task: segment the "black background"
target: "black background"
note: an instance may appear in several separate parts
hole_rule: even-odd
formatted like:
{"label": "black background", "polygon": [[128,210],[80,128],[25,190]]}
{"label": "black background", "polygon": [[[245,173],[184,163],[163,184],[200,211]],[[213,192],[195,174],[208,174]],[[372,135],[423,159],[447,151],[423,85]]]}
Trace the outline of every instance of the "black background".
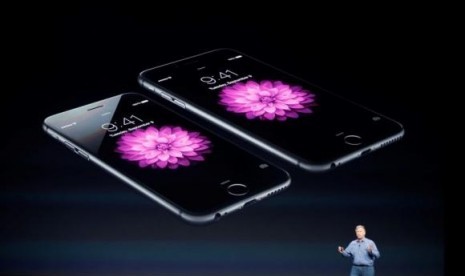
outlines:
{"label": "black background", "polygon": [[[435,22],[417,10],[399,9],[353,13],[288,6],[274,6],[256,10],[240,5],[197,14],[191,9],[180,9],[181,4],[168,7],[150,8],[142,5],[86,7],[72,6],[55,11],[50,7],[30,7],[13,11],[15,20],[6,23],[5,55],[14,62],[3,65],[9,72],[2,102],[2,162],[0,194],[0,273],[52,274],[149,275],[176,273],[194,275],[262,274],[271,275],[347,275],[351,263],[336,252],[338,245],[346,246],[353,239],[355,224],[365,224],[368,236],[376,242],[383,256],[376,263],[377,275],[442,275],[444,268],[444,207],[443,188],[440,183],[440,139],[438,125],[437,102],[441,95],[431,96],[430,86],[437,50],[433,43],[439,39]],[[129,187],[71,152],[44,134],[41,129],[42,120],[48,115],[127,91],[138,91],[137,75],[142,69],[220,47],[234,48],[292,73],[402,122],[407,132],[403,140],[328,173],[304,173],[288,168],[293,178],[292,186],[285,192],[208,226],[190,226]]]}

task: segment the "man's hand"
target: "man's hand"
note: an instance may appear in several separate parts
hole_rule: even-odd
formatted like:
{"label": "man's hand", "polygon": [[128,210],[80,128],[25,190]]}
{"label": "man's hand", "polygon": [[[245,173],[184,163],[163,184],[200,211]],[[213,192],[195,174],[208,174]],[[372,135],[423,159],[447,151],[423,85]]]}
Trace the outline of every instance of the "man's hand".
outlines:
{"label": "man's hand", "polygon": [[338,248],[338,252],[341,253],[345,252],[344,251],[344,247],[340,246]]}
{"label": "man's hand", "polygon": [[371,254],[373,249],[373,245],[371,244],[369,245],[368,245],[367,249],[368,253],[370,253]]}

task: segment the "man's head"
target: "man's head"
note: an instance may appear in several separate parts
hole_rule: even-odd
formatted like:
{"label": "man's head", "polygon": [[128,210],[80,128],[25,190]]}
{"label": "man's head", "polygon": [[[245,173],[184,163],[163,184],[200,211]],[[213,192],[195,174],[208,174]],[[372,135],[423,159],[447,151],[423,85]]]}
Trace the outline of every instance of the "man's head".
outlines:
{"label": "man's head", "polygon": [[362,225],[357,225],[355,229],[355,232],[358,240],[360,240],[364,238],[365,238],[366,232],[365,227]]}

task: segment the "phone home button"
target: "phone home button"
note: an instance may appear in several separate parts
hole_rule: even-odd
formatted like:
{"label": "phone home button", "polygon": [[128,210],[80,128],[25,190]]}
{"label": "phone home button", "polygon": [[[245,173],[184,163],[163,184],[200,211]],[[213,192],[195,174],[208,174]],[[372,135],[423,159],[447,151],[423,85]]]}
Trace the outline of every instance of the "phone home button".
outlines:
{"label": "phone home button", "polygon": [[235,183],[234,184],[230,184],[227,188],[227,190],[230,195],[237,196],[242,196],[248,193],[249,189],[248,188],[245,184]]}
{"label": "phone home button", "polygon": [[344,138],[344,142],[349,145],[356,146],[362,144],[362,139],[361,137],[357,135],[352,135],[352,134],[350,135],[346,135]]}

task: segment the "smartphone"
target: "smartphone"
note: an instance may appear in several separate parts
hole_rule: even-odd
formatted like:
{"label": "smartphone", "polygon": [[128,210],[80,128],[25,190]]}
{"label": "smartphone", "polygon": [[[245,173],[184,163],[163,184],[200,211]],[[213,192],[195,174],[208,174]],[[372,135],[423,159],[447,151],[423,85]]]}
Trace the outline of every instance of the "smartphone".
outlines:
{"label": "smartphone", "polygon": [[231,49],[219,49],[213,51],[190,57],[146,70],[140,73],[138,80],[142,86],[174,104],[194,113],[207,120],[265,150],[305,170],[312,171],[323,171],[340,165],[360,156],[382,147],[401,138],[404,133],[402,125],[387,117],[359,105],[249,56]]}
{"label": "smartphone", "polygon": [[109,172],[182,218],[193,223],[205,223],[210,222],[252,203],[259,201],[290,186],[290,178],[287,172],[263,161],[247,152],[233,145],[185,118],[139,94],[133,93],[125,93],[53,115],[45,119],[43,127],[46,132],[80,156]]}

